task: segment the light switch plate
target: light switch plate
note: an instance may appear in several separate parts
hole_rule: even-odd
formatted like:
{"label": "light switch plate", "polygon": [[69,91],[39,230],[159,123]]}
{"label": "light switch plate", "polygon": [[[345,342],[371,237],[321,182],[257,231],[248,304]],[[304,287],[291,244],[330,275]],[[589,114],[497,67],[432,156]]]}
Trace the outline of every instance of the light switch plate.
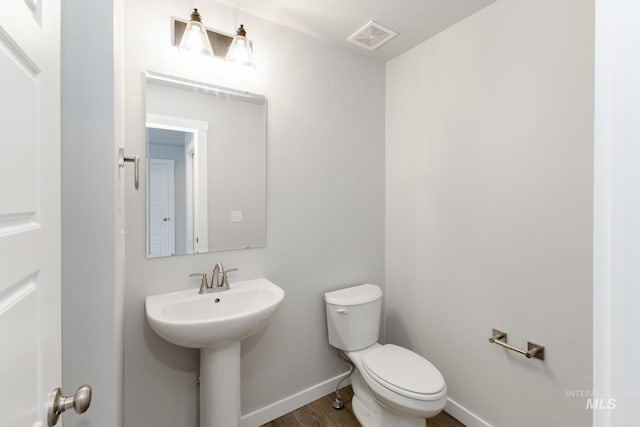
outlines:
{"label": "light switch plate", "polygon": [[243,211],[231,211],[230,216],[232,224],[233,223],[243,222]]}

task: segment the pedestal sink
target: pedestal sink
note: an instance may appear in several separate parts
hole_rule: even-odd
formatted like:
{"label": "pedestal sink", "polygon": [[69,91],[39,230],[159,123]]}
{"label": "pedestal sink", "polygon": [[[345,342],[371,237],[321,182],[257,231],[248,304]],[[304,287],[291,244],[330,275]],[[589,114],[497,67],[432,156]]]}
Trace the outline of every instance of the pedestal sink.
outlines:
{"label": "pedestal sink", "polygon": [[153,330],[164,339],[179,346],[201,349],[200,372],[200,427],[238,427],[240,416],[240,342],[267,325],[284,298],[284,292],[281,288],[264,278],[232,283],[229,290],[213,293],[199,294],[197,289],[148,296],[145,303],[147,319]]}

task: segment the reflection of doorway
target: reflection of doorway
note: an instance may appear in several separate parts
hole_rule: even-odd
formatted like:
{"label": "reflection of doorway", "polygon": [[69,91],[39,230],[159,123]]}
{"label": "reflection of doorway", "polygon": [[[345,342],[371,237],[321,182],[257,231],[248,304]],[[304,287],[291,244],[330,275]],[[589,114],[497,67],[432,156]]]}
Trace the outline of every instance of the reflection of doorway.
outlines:
{"label": "reflection of doorway", "polygon": [[[165,159],[174,161],[173,182],[173,215],[161,216],[160,211],[152,212],[150,193],[147,202],[147,257],[177,255],[191,253],[206,252],[208,247],[207,182],[207,123],[188,119],[152,114],[147,114],[147,159]],[[167,240],[162,232],[165,228],[174,233],[168,246],[164,245]],[[148,183],[161,178],[151,176],[151,163],[149,163]],[[159,223],[160,219],[164,222],[169,222],[168,227]],[[155,187],[160,185],[159,181],[154,183]],[[154,203],[160,203],[158,198]]]}
{"label": "reflection of doorway", "polygon": [[149,159],[149,175],[148,192],[149,214],[149,256],[169,256],[175,254],[175,161],[163,159]]}

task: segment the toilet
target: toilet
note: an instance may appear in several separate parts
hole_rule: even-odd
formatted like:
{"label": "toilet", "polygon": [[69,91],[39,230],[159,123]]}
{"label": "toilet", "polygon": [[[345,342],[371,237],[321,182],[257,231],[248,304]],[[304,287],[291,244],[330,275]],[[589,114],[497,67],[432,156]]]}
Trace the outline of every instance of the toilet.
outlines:
{"label": "toilet", "polygon": [[443,377],[436,367],[423,357],[405,348],[390,344],[382,345],[378,343],[383,293],[377,285],[365,284],[325,293],[325,297],[329,343],[334,347],[343,351],[355,366],[351,382],[354,394],[352,404],[354,413],[363,427],[426,427],[426,418],[436,416],[445,406],[447,395],[447,388]]}

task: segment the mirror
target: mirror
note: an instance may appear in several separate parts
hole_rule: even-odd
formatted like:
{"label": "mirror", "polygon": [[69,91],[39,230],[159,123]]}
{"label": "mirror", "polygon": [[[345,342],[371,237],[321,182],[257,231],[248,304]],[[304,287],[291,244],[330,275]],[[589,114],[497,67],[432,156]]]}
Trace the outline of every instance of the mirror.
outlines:
{"label": "mirror", "polygon": [[263,96],[147,72],[146,77],[147,198],[146,253],[148,258],[247,248],[265,247],[266,141],[267,99]]}

